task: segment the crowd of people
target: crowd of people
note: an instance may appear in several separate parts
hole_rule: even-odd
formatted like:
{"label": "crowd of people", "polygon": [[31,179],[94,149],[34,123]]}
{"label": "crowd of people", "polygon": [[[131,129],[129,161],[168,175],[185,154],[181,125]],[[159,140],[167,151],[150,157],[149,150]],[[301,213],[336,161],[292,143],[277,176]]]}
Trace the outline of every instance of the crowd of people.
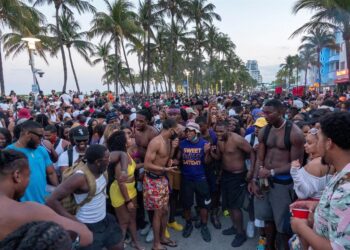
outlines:
{"label": "crowd of people", "polygon": [[[162,250],[179,246],[171,237],[169,228],[181,232],[184,238],[190,238],[194,227],[199,228],[202,239],[215,247],[209,223],[227,237],[227,249],[240,247],[250,238],[258,237],[257,249],[350,249],[350,94],[340,94],[311,92],[300,98],[287,93],[277,94],[263,92],[184,96],[180,94],[124,95],[116,97],[110,92],[102,94],[98,91],[85,95],[71,92],[58,94],[53,90],[50,95],[38,94],[21,97],[12,92],[0,100],[0,249],[123,249],[128,245],[139,250],[145,249],[139,235],[152,245],[152,250]],[[222,229],[222,215],[229,216],[232,223],[230,227]],[[293,213],[298,210],[307,210],[308,216],[300,218]],[[247,213],[248,221],[244,220],[243,213]]]}

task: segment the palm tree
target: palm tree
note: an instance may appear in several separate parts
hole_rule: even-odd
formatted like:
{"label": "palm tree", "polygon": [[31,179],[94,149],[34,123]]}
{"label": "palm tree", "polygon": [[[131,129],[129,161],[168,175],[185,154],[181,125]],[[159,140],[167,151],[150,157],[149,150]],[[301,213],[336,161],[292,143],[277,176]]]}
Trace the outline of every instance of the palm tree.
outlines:
{"label": "palm tree", "polygon": [[79,14],[83,13],[87,11],[94,12],[96,11],[95,7],[88,2],[90,1],[78,0],[29,0],[29,2],[34,2],[34,6],[41,5],[45,4],[46,3],[50,5],[53,4],[55,8],[55,16],[57,31],[58,41],[61,52],[63,66],[64,76],[63,86],[62,91],[64,92],[66,91],[67,83],[67,67],[66,58],[64,50],[64,43],[60,25],[60,13],[59,13],[62,7],[65,11],[73,12],[69,8],[73,8],[77,10]]}
{"label": "palm tree", "polygon": [[345,43],[347,67],[350,80],[350,2],[343,0],[330,0],[326,1],[314,0],[298,0],[295,4],[293,8],[293,12],[297,13],[301,10],[306,9],[310,10],[315,11],[315,14],[311,17],[310,21],[305,24],[294,32],[292,36],[299,34],[306,31],[308,32],[313,30],[317,27],[320,27],[324,29],[328,29],[330,28],[334,30],[341,31],[343,36],[343,39]]}
{"label": "palm tree", "polygon": [[[207,4],[207,0],[194,0],[190,1],[190,5],[185,16],[189,16],[188,21],[190,22],[194,22],[195,28],[194,34],[196,39],[196,54],[197,52],[196,59],[196,74],[198,78],[199,82],[201,82],[202,74],[202,52],[203,42],[205,38],[205,28],[210,26],[213,20],[217,20],[221,21],[221,17],[216,13],[214,11],[216,7],[214,4],[210,3]],[[197,66],[199,69],[199,78],[198,75],[198,71]]]}
{"label": "palm tree", "polygon": [[[0,23],[1,27],[8,28],[15,32],[26,32],[26,34],[32,34],[28,30],[37,26],[44,21],[44,16],[39,12],[33,8],[27,5],[23,1],[15,0],[0,0]],[[1,43],[0,44],[0,83],[1,95],[5,95],[5,84],[4,79],[2,58]],[[0,35],[2,35],[2,32],[0,28]]]}
{"label": "palm tree", "polygon": [[310,65],[316,65],[316,53],[314,50],[310,49],[302,49],[300,50],[299,51],[299,55],[301,63],[301,69],[303,69],[305,73],[304,80],[304,89],[306,90],[307,85],[307,81],[308,71],[310,67]]}
{"label": "palm tree", "polygon": [[128,69],[124,67],[123,63],[119,58],[112,54],[107,59],[106,70],[102,78],[107,85],[115,79],[115,70],[117,66],[118,68],[119,78],[119,82],[114,81],[115,85],[115,93],[119,92],[117,88],[118,88],[119,84],[117,83],[120,83],[120,85],[124,91],[125,92],[127,92],[123,83],[123,81],[127,79]]}
{"label": "palm tree", "polygon": [[[76,50],[83,58],[88,64],[92,64],[90,60],[89,55],[93,53],[93,44],[87,41],[86,42],[87,32],[78,32],[81,28],[79,23],[75,20],[73,14],[67,11],[63,11],[63,13],[60,18],[59,23],[61,29],[61,33],[63,41],[63,43],[67,49],[71,67],[78,93],[80,93],[80,89],[77,76],[72,57],[71,50],[72,47],[76,49]],[[49,25],[52,31],[57,37],[58,33],[57,27],[53,25]],[[59,43],[54,49],[53,55],[58,53],[59,47]]]}
{"label": "palm tree", "polygon": [[176,35],[175,31],[176,27],[176,24],[180,24],[185,27],[185,22],[183,18],[185,13],[189,11],[186,10],[189,8],[189,1],[187,0],[160,0],[158,3],[157,8],[159,8],[162,12],[166,12],[167,16],[170,17],[171,22],[170,27],[170,38],[169,36],[170,44],[169,62],[168,67],[168,88],[169,92],[171,92],[172,86],[172,81],[171,81],[173,73],[174,52],[175,48],[175,41],[179,38],[175,37]]}
{"label": "palm tree", "polygon": [[290,84],[293,76],[294,64],[294,60],[293,56],[289,55],[285,58],[285,62],[280,65],[281,70],[282,70],[287,73],[288,85],[288,91],[290,88]]}
{"label": "palm tree", "polygon": [[[109,42],[114,42],[114,48],[115,56],[119,56],[121,48],[122,49],[128,70],[129,79],[132,86],[134,92],[135,92],[135,88],[125,49],[124,42],[124,38],[134,42],[138,42],[137,41],[136,33],[140,31],[135,23],[136,19],[136,15],[131,9],[133,8],[133,4],[126,0],[117,0],[111,4],[106,0],[104,0],[107,6],[108,13],[100,12],[96,13],[92,22],[92,27],[90,33],[94,36],[98,35],[102,35],[102,39],[110,37]],[[118,85],[119,77],[119,69],[115,63],[115,81]]]}
{"label": "palm tree", "polygon": [[308,35],[303,36],[301,40],[302,44],[299,48],[300,49],[313,49],[317,52],[318,72],[319,84],[321,85],[322,83],[321,74],[321,70],[322,62],[321,64],[320,54],[323,48],[339,49],[338,48],[338,46],[335,41],[335,35],[328,30],[318,27],[313,30],[309,31]]}
{"label": "palm tree", "polygon": [[[96,46],[95,51],[92,56],[96,57],[96,59],[92,61],[92,64],[95,65],[101,62],[103,62],[103,68],[105,73],[107,70],[107,66],[110,49],[111,47],[109,43],[103,42],[105,43],[100,44]],[[110,91],[110,82],[106,82],[107,86],[107,90]]]}

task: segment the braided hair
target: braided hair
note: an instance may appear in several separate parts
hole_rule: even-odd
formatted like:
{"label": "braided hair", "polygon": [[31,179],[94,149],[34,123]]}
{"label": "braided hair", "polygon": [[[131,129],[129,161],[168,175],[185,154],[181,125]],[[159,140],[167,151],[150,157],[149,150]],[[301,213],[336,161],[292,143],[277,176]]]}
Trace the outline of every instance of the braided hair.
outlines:
{"label": "braided hair", "polygon": [[10,250],[14,249],[21,250],[27,250],[31,249],[40,250],[62,250],[71,249],[72,245],[70,237],[68,233],[59,225],[53,222],[34,221],[23,225],[19,228],[10,234],[4,239],[0,243],[0,249],[5,250]]}
{"label": "braided hair", "polygon": [[0,177],[2,177],[14,172],[16,170],[20,170],[25,167],[23,166],[28,166],[28,161],[26,156],[22,153],[18,151],[12,150],[0,150]]}
{"label": "braided hair", "polygon": [[110,151],[120,151],[127,152],[126,143],[127,145],[127,140],[125,132],[121,130],[122,131],[117,131],[111,134],[108,139],[107,142],[107,146]]}

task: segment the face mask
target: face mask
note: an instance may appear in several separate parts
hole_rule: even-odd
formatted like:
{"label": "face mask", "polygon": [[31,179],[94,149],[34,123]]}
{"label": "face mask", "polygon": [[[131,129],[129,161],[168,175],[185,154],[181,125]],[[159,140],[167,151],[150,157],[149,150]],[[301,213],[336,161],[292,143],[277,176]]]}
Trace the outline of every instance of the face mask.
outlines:
{"label": "face mask", "polygon": [[284,117],[287,121],[288,119],[288,115],[286,114],[285,113]]}
{"label": "face mask", "polygon": [[192,138],[191,142],[193,143],[197,141],[198,137],[196,136]]}
{"label": "face mask", "polygon": [[176,132],[174,130],[170,138],[170,140],[175,140],[178,136]]}
{"label": "face mask", "polygon": [[36,149],[38,145],[36,143],[33,139],[31,139],[27,142],[27,146],[26,144],[27,148],[33,149]]}

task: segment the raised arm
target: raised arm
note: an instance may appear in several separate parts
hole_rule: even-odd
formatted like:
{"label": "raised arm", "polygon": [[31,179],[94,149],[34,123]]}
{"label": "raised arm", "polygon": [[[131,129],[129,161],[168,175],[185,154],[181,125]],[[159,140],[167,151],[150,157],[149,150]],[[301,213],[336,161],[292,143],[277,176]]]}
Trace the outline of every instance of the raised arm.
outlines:
{"label": "raised arm", "polygon": [[30,202],[26,202],[20,205],[24,211],[21,216],[23,216],[23,220],[28,220],[28,222],[33,221],[51,221],[56,223],[62,226],[66,230],[70,230],[75,232],[79,234],[80,238],[80,242],[81,246],[86,246],[90,245],[93,241],[93,236],[92,232],[88,229],[86,225],[59,215],[59,214],[55,213],[52,209],[46,206],[35,203]]}
{"label": "raised arm", "polygon": [[86,185],[87,185],[87,182],[85,177],[84,174],[76,173],[60,184],[48,198],[45,203],[54,210],[54,211],[63,216],[69,218],[73,220],[76,220],[75,216],[71,214],[67,211],[65,209],[61,204],[61,200],[70,195],[74,193],[75,191],[80,189]]}

